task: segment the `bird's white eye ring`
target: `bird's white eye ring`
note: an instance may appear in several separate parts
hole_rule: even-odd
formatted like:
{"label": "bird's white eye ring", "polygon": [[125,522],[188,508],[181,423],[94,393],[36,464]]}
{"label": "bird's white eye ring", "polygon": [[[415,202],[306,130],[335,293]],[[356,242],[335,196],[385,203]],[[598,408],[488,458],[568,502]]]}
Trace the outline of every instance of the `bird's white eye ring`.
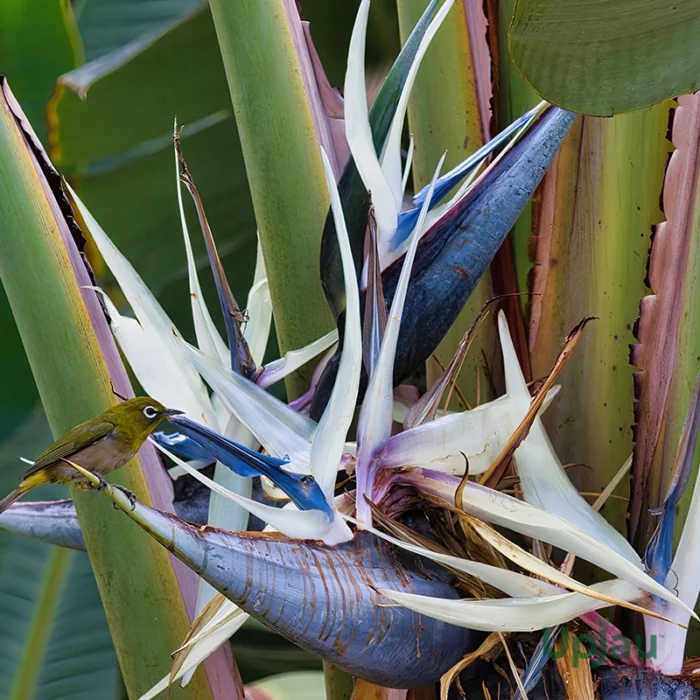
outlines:
{"label": "bird's white eye ring", "polygon": [[143,410],[143,412],[144,416],[150,420],[155,419],[158,414],[157,410],[154,407],[150,406],[146,406]]}

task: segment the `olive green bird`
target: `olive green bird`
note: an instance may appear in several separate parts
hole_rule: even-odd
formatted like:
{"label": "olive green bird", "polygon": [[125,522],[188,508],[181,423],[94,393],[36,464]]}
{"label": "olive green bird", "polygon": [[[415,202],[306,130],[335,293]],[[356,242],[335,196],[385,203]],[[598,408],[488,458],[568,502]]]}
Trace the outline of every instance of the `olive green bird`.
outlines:
{"label": "olive green bird", "polygon": [[105,475],[121,467],[133,457],[163,418],[183,413],[178,410],[165,408],[162,404],[148,397],[137,397],[123,402],[112,407],[95,417],[71,429],[39,456],[33,464],[23,475],[17,488],[0,501],[0,514],[32,488],[46,483],[71,484],[86,488],[91,486],[66,460],[76,463],[85,469],[100,475]]}

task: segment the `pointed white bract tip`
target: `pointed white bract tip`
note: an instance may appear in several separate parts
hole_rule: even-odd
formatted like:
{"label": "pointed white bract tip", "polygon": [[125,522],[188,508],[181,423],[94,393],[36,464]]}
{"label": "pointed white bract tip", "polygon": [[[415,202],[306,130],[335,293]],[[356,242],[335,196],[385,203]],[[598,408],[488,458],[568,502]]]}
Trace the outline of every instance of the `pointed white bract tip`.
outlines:
{"label": "pointed white bract tip", "polygon": [[498,328],[504,366],[504,370],[506,389],[506,393],[511,397],[515,399],[523,399],[529,402],[531,399],[530,393],[524,378],[510,332],[505,314],[501,309],[498,314]]}
{"label": "pointed white bract tip", "polygon": [[[538,415],[532,423],[528,434],[515,451],[514,456],[525,501],[564,518],[637,566],[641,566],[639,557],[627,539],[620,533],[587,503],[570,480],[552,446],[541,419]],[[498,316],[498,326],[502,349],[507,396],[514,400],[515,409],[511,421],[513,426],[517,426],[530,406],[532,398],[520,366],[505,316],[501,310]]]}
{"label": "pointed white bract tip", "polygon": [[352,540],[353,534],[345,521],[340,514],[336,510],[328,532],[324,535],[322,539],[324,543],[330,546],[334,546]]}
{"label": "pointed white bract tip", "polygon": [[[394,115],[386,141],[381,161],[382,170],[393,194],[396,207],[399,212],[402,202],[404,177],[401,169],[401,139],[409,99],[419,67],[435,35],[452,7],[454,0],[446,0],[428,26],[417,50],[405,81]],[[384,259],[389,253],[390,240],[386,237],[380,236],[380,259]]]}
{"label": "pointed white bract tip", "polygon": [[392,235],[397,225],[398,210],[392,189],[383,172],[375,149],[369,121],[365,80],[365,46],[370,0],[363,0],[359,7],[351,38],[344,87],[345,100],[344,105],[346,139],[360,176],[367,190],[371,195],[378,230],[388,237]]}
{"label": "pointed white bract tip", "polygon": [[[393,601],[419,613],[456,625],[483,631],[518,632],[531,632],[565,623],[589,612],[611,606],[610,602],[579,593],[564,592],[543,597],[475,600],[459,600],[436,598],[381,588],[380,593]],[[597,584],[591,587],[604,595],[629,601],[639,600],[639,590],[622,580],[615,579]]]}

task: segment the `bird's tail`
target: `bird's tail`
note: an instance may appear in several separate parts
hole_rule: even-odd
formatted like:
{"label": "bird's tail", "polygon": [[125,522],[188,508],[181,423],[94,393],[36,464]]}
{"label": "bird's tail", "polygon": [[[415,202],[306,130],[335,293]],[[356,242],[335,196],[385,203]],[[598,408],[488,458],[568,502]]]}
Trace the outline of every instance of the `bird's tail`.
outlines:
{"label": "bird's tail", "polygon": [[4,512],[8,508],[22,496],[29,489],[23,488],[23,484],[21,484],[4,498],[0,502],[0,513]]}

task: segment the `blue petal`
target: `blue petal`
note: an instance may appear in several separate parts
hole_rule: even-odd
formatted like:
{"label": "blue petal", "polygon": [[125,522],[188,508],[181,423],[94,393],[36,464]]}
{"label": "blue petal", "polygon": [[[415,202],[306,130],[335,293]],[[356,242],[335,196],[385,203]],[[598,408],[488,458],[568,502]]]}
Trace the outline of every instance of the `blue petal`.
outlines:
{"label": "blue petal", "polygon": [[182,416],[175,416],[168,419],[171,423],[203,448],[205,452],[212,455],[215,459],[241,476],[266,476],[279,488],[302,510],[319,510],[325,513],[329,518],[333,518],[333,510],[328,503],[320,487],[311,475],[295,474],[282,469],[283,465],[288,464],[289,458],[282,459],[258,453],[223,436],[208,428]]}
{"label": "blue petal", "polygon": [[194,460],[213,463],[217,460],[202,448],[198,443],[185,435],[177,432],[168,434],[159,430],[153,434],[154,439],[161,445],[180,458],[187,461]]}
{"label": "blue petal", "polygon": [[[438,179],[430,208],[434,208],[452,189],[456,184],[480,166],[495,150],[510,138],[535,115],[540,108],[536,108],[521,116],[493,139],[479,149],[460,164]],[[391,250],[396,250],[401,244],[405,242],[414,228],[419,216],[421,206],[425,198],[428,187],[426,186],[413,196],[413,202],[415,207],[399,214],[397,229],[391,241]]]}
{"label": "blue petal", "polygon": [[647,546],[645,562],[650,574],[656,581],[664,583],[671,568],[673,560],[673,539],[676,517],[677,505],[687,486],[694,463],[694,454],[700,428],[700,374],[699,372],[686,416],[674,465],[664,501],[656,513],[660,516],[659,523]]}

